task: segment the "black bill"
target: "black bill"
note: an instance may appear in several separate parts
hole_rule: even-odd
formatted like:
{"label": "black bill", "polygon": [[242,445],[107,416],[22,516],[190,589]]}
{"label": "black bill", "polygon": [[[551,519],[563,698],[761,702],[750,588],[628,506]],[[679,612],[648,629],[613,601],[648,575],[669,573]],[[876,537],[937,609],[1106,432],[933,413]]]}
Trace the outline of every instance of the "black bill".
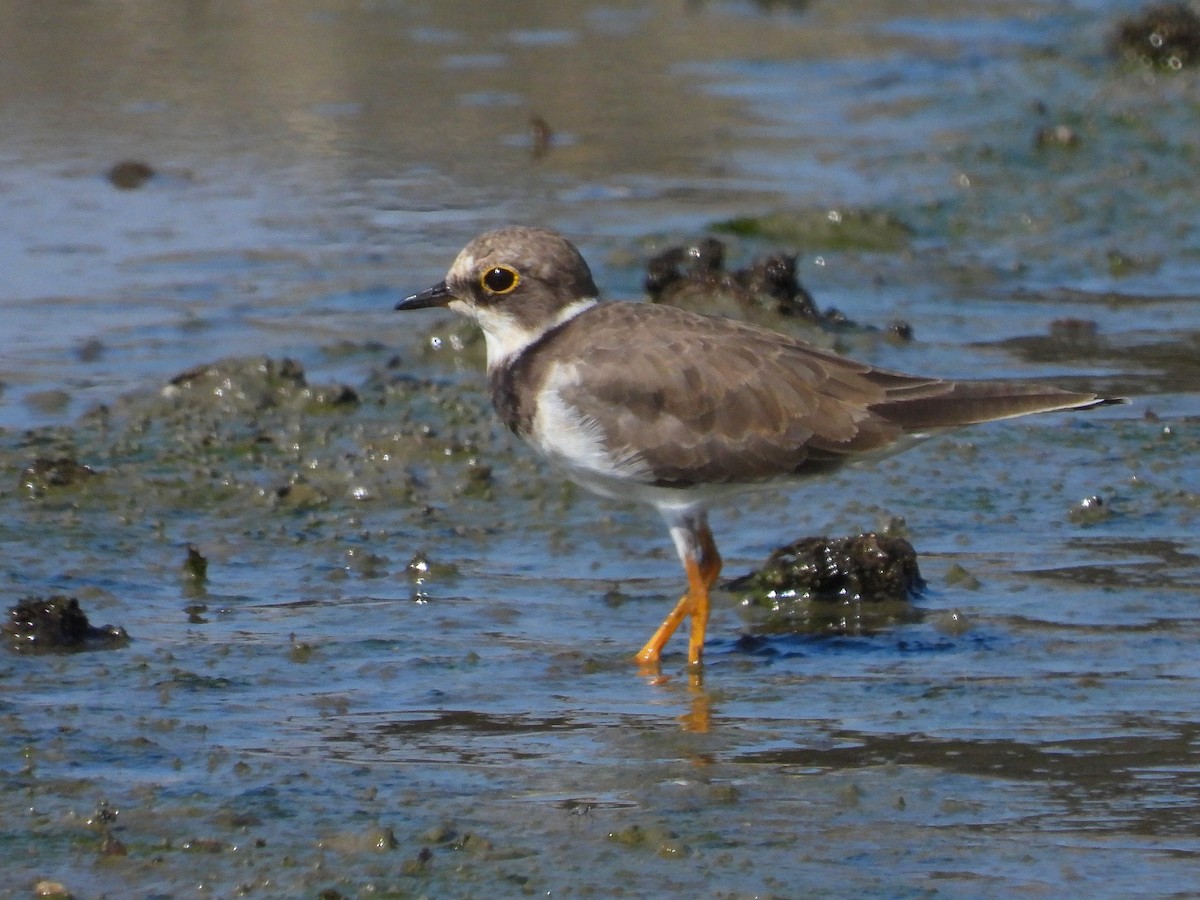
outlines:
{"label": "black bill", "polygon": [[403,311],[436,307],[444,307],[454,298],[444,280],[430,288],[408,297],[396,304],[395,310]]}

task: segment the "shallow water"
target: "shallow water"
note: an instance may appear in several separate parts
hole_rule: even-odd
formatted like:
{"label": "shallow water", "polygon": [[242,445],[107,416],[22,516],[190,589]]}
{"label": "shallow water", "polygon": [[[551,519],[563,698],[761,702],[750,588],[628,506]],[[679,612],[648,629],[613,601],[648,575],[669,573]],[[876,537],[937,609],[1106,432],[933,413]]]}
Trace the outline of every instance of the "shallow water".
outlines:
{"label": "shallow water", "polygon": [[[129,629],[128,649],[63,656],[0,656],[1,895],[28,896],[40,878],[61,882],[75,897],[298,896],[648,895],[689,892],[706,896],[1168,894],[1194,891],[1199,826],[1197,474],[1197,75],[1158,75],[1111,59],[1105,42],[1128,3],[649,3],[301,3],[8,5],[0,27],[16,39],[0,65],[0,199],[10,239],[0,242],[0,540],[6,596],[75,595],[93,620]],[[788,245],[816,301],[874,326],[905,318],[917,340],[897,345],[866,332],[838,336],[845,349],[883,365],[954,376],[1037,377],[1134,396],[1134,405],[987,427],[943,439],[877,466],[749,500],[713,518],[731,576],[801,534],[850,534],[903,518],[929,585],[914,622],[855,636],[789,635],[742,641],[755,625],[726,594],[714,612],[703,682],[688,679],[676,646],[656,684],[627,663],[680,589],[681,573],[654,513],[601,502],[560,484],[490,418],[477,347],[451,348],[467,331],[439,314],[396,316],[395,300],[436,280],[468,237],[502,221],[546,223],[575,237],[610,295],[637,296],[646,256],[722,220],[780,209],[886,212],[913,229],[899,247],[731,240],[735,260]],[[318,396],[229,367],[262,394],[214,396],[219,379],[161,396],[170,378],[195,365],[258,356],[298,359]],[[64,454],[101,473],[81,486],[30,493],[20,473],[31,459]],[[138,190],[117,191],[104,173],[125,158],[149,161],[157,175]],[[1063,123],[1078,135],[1076,147],[1036,146],[1037,130]],[[536,112],[554,129],[548,153],[535,157],[528,119]],[[189,543],[210,561],[201,584],[181,571]],[[331,403],[339,383],[356,388],[360,404]]]}

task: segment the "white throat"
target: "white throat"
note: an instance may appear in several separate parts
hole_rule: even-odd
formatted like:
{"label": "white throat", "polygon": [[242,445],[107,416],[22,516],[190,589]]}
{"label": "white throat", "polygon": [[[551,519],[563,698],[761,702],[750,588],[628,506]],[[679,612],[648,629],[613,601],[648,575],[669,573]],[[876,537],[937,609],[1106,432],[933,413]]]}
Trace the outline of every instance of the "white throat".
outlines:
{"label": "white throat", "polygon": [[487,355],[487,370],[491,372],[502,366],[536,341],[547,332],[597,304],[595,297],[572,302],[564,307],[551,319],[531,327],[524,325],[515,316],[505,312],[502,305],[497,309],[470,306],[457,300],[451,302],[448,307],[456,312],[474,318],[484,332]]}

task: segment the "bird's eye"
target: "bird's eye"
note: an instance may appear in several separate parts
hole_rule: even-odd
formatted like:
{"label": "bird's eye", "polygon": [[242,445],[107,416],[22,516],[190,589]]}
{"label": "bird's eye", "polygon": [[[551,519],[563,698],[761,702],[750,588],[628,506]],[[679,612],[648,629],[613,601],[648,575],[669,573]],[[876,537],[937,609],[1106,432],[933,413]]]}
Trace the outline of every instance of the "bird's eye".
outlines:
{"label": "bird's eye", "polygon": [[505,294],[511,292],[519,282],[520,278],[516,270],[508,266],[495,266],[483,272],[481,276],[481,284],[486,291],[495,294]]}

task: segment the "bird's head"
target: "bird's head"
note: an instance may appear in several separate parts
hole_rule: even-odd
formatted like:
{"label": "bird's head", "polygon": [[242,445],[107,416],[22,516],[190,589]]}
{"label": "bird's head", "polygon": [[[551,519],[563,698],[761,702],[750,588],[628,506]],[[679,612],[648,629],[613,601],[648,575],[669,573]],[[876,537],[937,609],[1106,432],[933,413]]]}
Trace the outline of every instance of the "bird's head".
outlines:
{"label": "bird's head", "polygon": [[509,227],[485,233],[471,241],[458,255],[443,281],[402,301],[395,308],[402,311],[444,306],[474,319],[484,331],[488,350],[488,365],[490,370],[541,337],[545,332],[596,302],[598,292],[586,262],[574,244],[553,231],[524,227]]}

